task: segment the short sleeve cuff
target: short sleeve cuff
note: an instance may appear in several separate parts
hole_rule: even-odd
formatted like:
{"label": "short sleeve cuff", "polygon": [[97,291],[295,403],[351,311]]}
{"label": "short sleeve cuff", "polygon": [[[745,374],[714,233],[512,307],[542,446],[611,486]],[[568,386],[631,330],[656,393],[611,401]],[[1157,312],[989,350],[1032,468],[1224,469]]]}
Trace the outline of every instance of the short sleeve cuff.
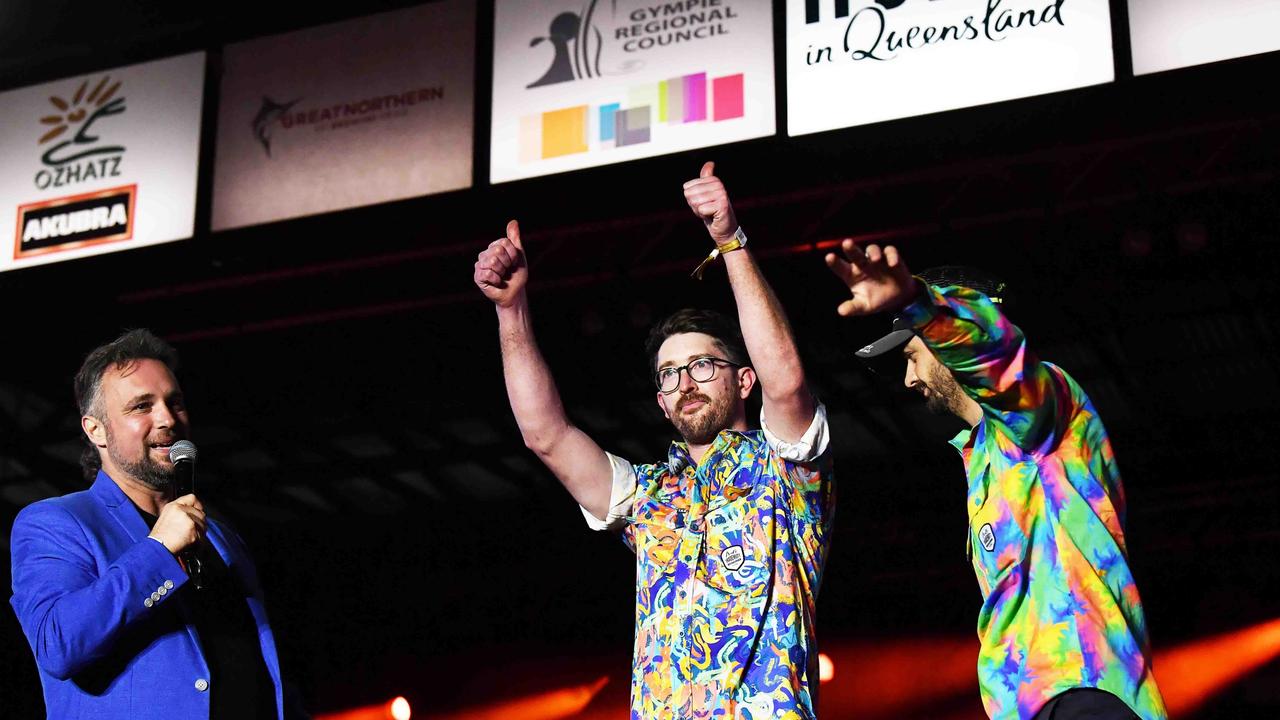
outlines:
{"label": "short sleeve cuff", "polygon": [[827,451],[829,443],[829,430],[825,405],[817,403],[814,410],[814,415],[809,427],[796,442],[787,442],[780,439],[770,431],[762,409],[761,416],[761,428],[768,446],[781,458],[795,463],[811,463]]}
{"label": "short sleeve cuff", "polygon": [[606,452],[612,468],[612,478],[609,508],[603,520],[597,518],[585,508],[580,508],[590,528],[597,531],[616,530],[626,525],[632,511],[636,487],[636,477],[633,465],[629,461]]}

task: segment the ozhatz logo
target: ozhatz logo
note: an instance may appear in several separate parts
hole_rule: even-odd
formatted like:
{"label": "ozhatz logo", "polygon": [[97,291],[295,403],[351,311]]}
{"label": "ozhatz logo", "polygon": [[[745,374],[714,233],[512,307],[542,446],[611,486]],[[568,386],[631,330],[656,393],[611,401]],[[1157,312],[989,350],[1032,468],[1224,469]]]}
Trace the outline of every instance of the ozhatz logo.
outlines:
{"label": "ozhatz logo", "polygon": [[118,95],[122,81],[111,82],[110,76],[104,76],[90,89],[91,80],[85,79],[69,97],[50,96],[49,101],[56,111],[40,118],[39,123],[49,127],[37,141],[37,146],[46,147],[40,158],[43,166],[34,176],[35,187],[41,190],[67,186],[86,181],[121,175],[120,165],[126,147],[102,141],[98,121],[125,113],[125,98]]}

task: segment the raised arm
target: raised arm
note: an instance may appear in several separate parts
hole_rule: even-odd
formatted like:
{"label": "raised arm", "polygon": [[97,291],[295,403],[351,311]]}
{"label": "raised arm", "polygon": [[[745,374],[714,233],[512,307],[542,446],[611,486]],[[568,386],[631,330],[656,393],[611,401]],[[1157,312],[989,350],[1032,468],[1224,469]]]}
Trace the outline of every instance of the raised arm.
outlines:
{"label": "raised arm", "polygon": [[[764,412],[770,431],[786,442],[795,442],[801,438],[814,417],[814,400],[809,390],[790,326],[779,302],[748,250],[744,248],[722,253],[737,307],[742,335],[762,389]],[[723,182],[714,175],[714,163],[706,162],[701,170],[700,177],[684,184],[684,193],[689,205],[702,220],[717,247],[724,247],[732,242],[739,227]]]}
{"label": "raised arm", "polygon": [[863,249],[846,239],[839,254],[829,253],[825,259],[835,275],[849,287],[850,295],[836,310],[845,317],[883,312],[896,314],[909,323],[942,365],[948,368],[961,388],[994,420],[1004,425],[1022,448],[1029,448],[1044,441],[1051,431],[1059,402],[1070,402],[1069,393],[1027,347],[1023,334],[984,294],[962,286],[934,287],[913,277],[895,247],[870,245]]}
{"label": "raised arm", "polygon": [[506,237],[493,241],[475,262],[474,281],[487,298],[493,302],[497,312],[505,382],[510,404],[525,443],[555,475],[580,505],[603,521],[609,508],[612,483],[612,466],[605,452],[588,436],[569,421],[549,369],[535,341],[526,291],[528,269],[517,221],[513,220],[507,224]]}

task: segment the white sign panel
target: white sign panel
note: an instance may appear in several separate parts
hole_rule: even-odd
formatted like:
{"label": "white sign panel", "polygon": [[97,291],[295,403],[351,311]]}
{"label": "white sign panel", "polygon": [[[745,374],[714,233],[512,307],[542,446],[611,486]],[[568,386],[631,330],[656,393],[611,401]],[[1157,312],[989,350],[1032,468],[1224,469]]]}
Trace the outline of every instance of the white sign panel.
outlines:
{"label": "white sign panel", "polygon": [[1109,82],[1114,79],[1110,12],[1107,0],[787,0],[788,127],[793,136],[991,103]]}
{"label": "white sign panel", "polygon": [[1129,20],[1134,73],[1143,74],[1280,50],[1280,0],[1216,0],[1209,2],[1190,0],[1128,0]]}
{"label": "white sign panel", "polygon": [[773,71],[772,12],[769,0],[677,0],[665,3],[636,0],[553,0],[546,2],[496,0],[494,76],[490,174],[494,183],[596,166],[771,135],[776,128]]}
{"label": "white sign panel", "polygon": [[13,235],[0,238],[0,271],[77,258],[187,238],[193,234],[205,61],[204,52],[92,73],[0,94],[0,229]]}
{"label": "white sign panel", "polygon": [[225,48],[215,164],[212,225],[214,231],[466,188],[472,183],[475,8],[471,0],[444,1],[232,45]]}

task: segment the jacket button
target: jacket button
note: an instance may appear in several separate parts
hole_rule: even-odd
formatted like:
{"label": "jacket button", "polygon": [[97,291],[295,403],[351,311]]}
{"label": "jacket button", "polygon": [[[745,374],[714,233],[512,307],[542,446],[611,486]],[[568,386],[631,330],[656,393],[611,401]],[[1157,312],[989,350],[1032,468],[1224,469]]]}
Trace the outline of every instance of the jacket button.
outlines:
{"label": "jacket button", "polygon": [[174,583],[170,580],[165,580],[164,583],[164,587],[167,589],[173,589],[174,585]]}
{"label": "jacket button", "polygon": [[150,608],[154,605],[154,601],[148,596],[143,603],[146,608]]}
{"label": "jacket button", "polygon": [[157,602],[159,601],[161,596],[160,596],[158,592],[153,592],[150,597],[150,598],[153,602]]}
{"label": "jacket button", "polygon": [[203,692],[207,690],[209,686],[209,682],[205,678],[200,678],[195,681],[194,686],[197,691]]}
{"label": "jacket button", "polygon": [[160,586],[157,590],[156,592],[161,596],[163,596],[167,595],[168,589],[163,586]]}

